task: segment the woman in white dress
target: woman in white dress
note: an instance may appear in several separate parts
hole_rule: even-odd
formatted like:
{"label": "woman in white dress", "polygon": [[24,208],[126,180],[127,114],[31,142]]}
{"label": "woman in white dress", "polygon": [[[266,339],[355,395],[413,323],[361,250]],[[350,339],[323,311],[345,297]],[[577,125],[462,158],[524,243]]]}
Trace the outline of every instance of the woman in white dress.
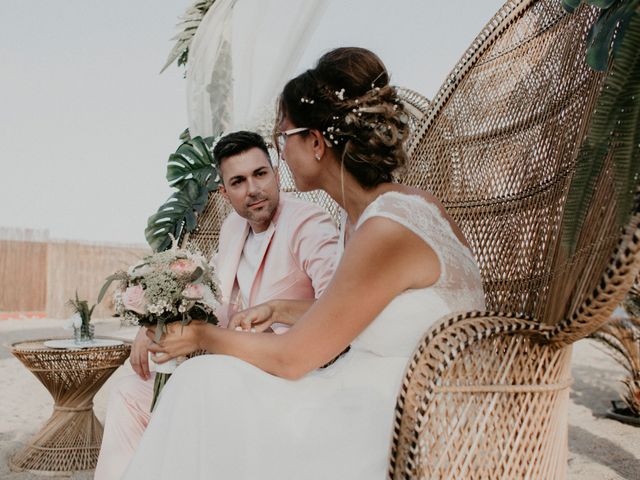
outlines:
{"label": "woman in white dress", "polygon": [[[164,390],[138,450],[124,477],[128,479],[375,479],[386,477],[395,401],[406,364],[423,333],[441,317],[459,310],[484,309],[484,299],[478,267],[461,233],[433,195],[392,182],[392,174],[407,160],[402,144],[407,134],[406,118],[381,60],[368,50],[342,47],[325,54],[314,68],[289,81],[281,94],[277,127],[281,156],[288,162],[300,191],[323,189],[347,212],[343,226],[344,252],[331,284],[313,306],[294,322],[296,316],[283,315],[276,302],[261,310],[269,312],[256,320],[261,330],[270,322],[288,318],[293,327],[283,335],[230,330],[193,323],[183,329],[173,327],[152,350],[174,358],[204,348],[215,355],[199,356],[180,365]],[[319,369],[350,345],[351,350],[330,366]]]}

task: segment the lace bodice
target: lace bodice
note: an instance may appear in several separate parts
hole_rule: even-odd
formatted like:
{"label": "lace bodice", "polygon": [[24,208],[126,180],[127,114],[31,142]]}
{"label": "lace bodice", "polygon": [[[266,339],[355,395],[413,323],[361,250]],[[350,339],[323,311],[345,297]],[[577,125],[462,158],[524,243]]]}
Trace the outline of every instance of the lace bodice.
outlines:
{"label": "lace bodice", "polygon": [[435,284],[427,288],[407,290],[393,300],[353,343],[353,348],[365,350],[387,356],[409,356],[424,332],[441,317],[457,311],[484,310],[485,306],[481,277],[472,253],[456,236],[449,222],[444,218],[439,207],[420,196],[391,191],[381,195],[364,210],[356,225],[356,230],[367,220],[373,217],[382,217],[390,219],[400,224],[423,239],[434,251],[438,257],[440,265],[440,277]]}

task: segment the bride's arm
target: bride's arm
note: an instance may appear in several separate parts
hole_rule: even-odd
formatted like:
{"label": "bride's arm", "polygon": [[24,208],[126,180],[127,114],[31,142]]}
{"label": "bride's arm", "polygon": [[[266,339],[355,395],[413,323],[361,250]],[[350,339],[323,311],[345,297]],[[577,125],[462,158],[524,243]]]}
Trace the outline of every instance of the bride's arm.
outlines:
{"label": "bride's arm", "polygon": [[376,217],[366,221],[353,236],[332,281],[323,294],[288,332],[278,335],[240,332],[194,323],[181,330],[180,324],[169,328],[177,334],[163,336],[159,344],[149,349],[155,352],[167,352],[171,358],[198,349],[204,349],[210,352],[238,357],[272,374],[286,378],[295,379],[325,364],[342,352],[397,295],[410,288],[422,288],[433,284],[440,275],[439,264],[436,254],[423,240],[395,222],[384,218]]}

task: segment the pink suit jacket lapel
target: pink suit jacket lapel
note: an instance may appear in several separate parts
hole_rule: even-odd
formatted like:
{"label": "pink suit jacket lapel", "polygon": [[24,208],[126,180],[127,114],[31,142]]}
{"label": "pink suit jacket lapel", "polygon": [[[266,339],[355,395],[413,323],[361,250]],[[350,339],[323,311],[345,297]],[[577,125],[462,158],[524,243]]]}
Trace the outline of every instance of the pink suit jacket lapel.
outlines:
{"label": "pink suit jacket lapel", "polygon": [[226,258],[219,263],[225,266],[218,273],[220,281],[221,291],[226,302],[234,301],[231,297],[236,277],[238,267],[244,246],[250,227],[247,221],[243,221],[244,228],[238,228],[236,233],[230,240],[226,254]]}

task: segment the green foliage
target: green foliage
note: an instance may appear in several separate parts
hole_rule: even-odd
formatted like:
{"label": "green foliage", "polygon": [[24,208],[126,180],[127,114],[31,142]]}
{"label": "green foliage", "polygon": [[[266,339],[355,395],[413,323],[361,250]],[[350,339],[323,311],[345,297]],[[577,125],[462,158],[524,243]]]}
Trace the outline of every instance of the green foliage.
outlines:
{"label": "green foliage", "polygon": [[145,236],[147,241],[153,250],[157,252],[165,250],[172,245],[171,235],[175,238],[179,238],[184,228],[188,233],[196,227],[196,214],[203,211],[208,199],[209,190],[207,186],[199,185],[196,180],[188,180],[183,184],[182,189],[172,194],[166,202],[148,220]]}
{"label": "green foliage", "polygon": [[194,179],[199,185],[209,187],[210,191],[218,187],[219,181],[217,171],[214,167],[213,155],[208,146],[202,138],[198,136],[185,142],[179,146],[175,153],[169,157],[166,177],[170,186],[181,190],[190,179]]}
{"label": "green foliage", "polygon": [[101,302],[105,295],[109,287],[113,281],[117,280],[126,281],[128,277],[125,272],[117,272],[105,278],[105,283],[102,287],[98,295],[97,304],[101,303]]}
{"label": "green foliage", "polygon": [[[634,195],[640,179],[640,14],[634,13],[616,35],[619,39],[616,54],[613,58],[597,102],[588,131],[578,153],[576,170],[568,196],[563,227],[562,242],[571,254],[574,250],[592,197],[606,158],[611,154],[612,160],[617,212],[617,221],[620,226],[624,225],[632,210]],[[614,6],[634,4],[637,11],[640,1],[625,2],[618,0]]]}
{"label": "green foliage", "polygon": [[640,0],[562,0],[562,6],[567,12],[573,13],[581,3],[597,7],[602,10],[587,38],[587,62],[595,71],[605,71],[608,65],[610,52],[616,55],[629,22],[640,4]]}
{"label": "green foliage", "polygon": [[627,376],[621,380],[626,388],[621,396],[629,408],[635,415],[640,416],[640,318],[633,316],[626,318],[615,318],[595,332],[589,337],[610,348],[608,352],[614,360],[618,362],[627,372]]}
{"label": "green foliage", "polygon": [[563,0],[562,3],[562,7],[569,13],[573,13],[578,6],[580,5],[581,1],[582,0]]}
{"label": "green foliage", "polygon": [[149,217],[145,231],[145,238],[155,253],[169,248],[172,243],[171,236],[176,239],[180,238],[183,231],[190,232],[195,228],[197,223],[196,216],[203,211],[207,203],[209,192],[217,190],[220,184],[220,176],[213,160],[212,149],[214,139],[210,137],[204,138],[198,136],[191,138],[187,130],[180,135],[188,138],[175,152],[169,156],[166,177],[171,187],[177,189],[157,211]]}
{"label": "green foliage", "polygon": [[71,299],[67,302],[72,308],[75,313],[79,314],[82,320],[82,325],[87,325],[90,323],[92,314],[97,304],[92,305],[94,306],[89,307],[88,301],[84,300],[80,300],[77,291],[75,293],[75,299]]}
{"label": "green foliage", "polygon": [[179,135],[179,139],[181,142],[185,142],[192,139],[190,133],[189,128],[185,128],[185,130]]}
{"label": "green foliage", "polygon": [[203,18],[216,0],[196,0],[194,4],[189,7],[181,18],[178,27],[182,29],[172,40],[176,40],[176,43],[172,49],[160,73],[161,73],[177,59],[178,66],[186,65],[188,58],[188,50],[191,42]]}

